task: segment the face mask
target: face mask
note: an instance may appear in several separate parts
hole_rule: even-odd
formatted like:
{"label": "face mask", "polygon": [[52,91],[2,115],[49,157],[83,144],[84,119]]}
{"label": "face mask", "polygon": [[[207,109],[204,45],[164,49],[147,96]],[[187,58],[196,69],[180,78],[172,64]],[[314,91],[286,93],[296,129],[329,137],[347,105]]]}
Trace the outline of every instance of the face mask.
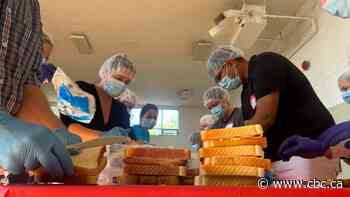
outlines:
{"label": "face mask", "polygon": [[142,123],[142,127],[146,128],[147,129],[152,129],[156,124],[156,120],[154,119],[150,119],[146,118],[144,119],[143,119]]}
{"label": "face mask", "polygon": [[337,16],[343,18],[350,18],[350,0],[326,0],[322,2],[321,3],[323,9],[324,9],[332,15]]}
{"label": "face mask", "polygon": [[105,83],[103,89],[112,97],[117,97],[121,95],[125,90],[126,89],[126,85],[122,82],[118,80],[114,79],[111,79]]}
{"label": "face mask", "polygon": [[217,117],[219,119],[223,118],[224,114],[224,110],[222,106],[220,105],[218,105],[216,106],[211,109],[211,113]]}
{"label": "face mask", "polygon": [[227,76],[226,76],[217,84],[221,87],[228,90],[233,90],[239,88],[241,84],[242,84],[240,79],[238,75],[236,77],[232,79]]}
{"label": "face mask", "polygon": [[350,90],[348,90],[344,92],[343,91],[342,96],[343,99],[346,103],[350,104]]}

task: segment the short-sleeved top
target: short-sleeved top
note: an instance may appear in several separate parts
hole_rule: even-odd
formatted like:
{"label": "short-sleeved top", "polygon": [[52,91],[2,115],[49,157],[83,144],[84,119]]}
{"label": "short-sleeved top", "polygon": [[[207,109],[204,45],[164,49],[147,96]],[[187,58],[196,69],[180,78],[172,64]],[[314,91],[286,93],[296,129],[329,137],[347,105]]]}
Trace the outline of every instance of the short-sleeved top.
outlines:
{"label": "short-sleeved top", "polygon": [[148,129],[144,128],[143,129],[140,125],[136,125],[132,127],[129,136],[132,140],[138,141],[142,141],[146,144],[149,144],[150,140],[150,135]]}
{"label": "short-sleeved top", "polygon": [[106,125],[104,124],[104,120],[101,102],[94,84],[90,84],[86,82],[81,81],[77,81],[78,86],[84,91],[88,92],[95,98],[96,104],[96,111],[94,117],[89,124],[79,122],[67,116],[60,114],[60,118],[67,127],[71,124],[76,123],[81,125],[87,128],[102,131],[108,131],[115,127],[120,127],[126,129],[130,128],[130,116],[125,105],[117,100],[112,98],[111,109],[109,119]]}
{"label": "short-sleeved top", "polygon": [[222,119],[217,121],[211,128],[212,129],[216,129],[225,128],[229,125],[233,125],[231,126],[234,127],[240,126],[236,124],[243,121],[243,116],[241,108],[235,108],[233,112],[231,113],[230,117],[226,121]]}
{"label": "short-sleeved top", "polygon": [[256,107],[256,102],[263,97],[275,92],[279,92],[279,97],[277,115],[274,124],[268,130],[264,131],[268,141],[268,147],[265,151],[265,156],[273,161],[281,160],[278,154],[278,148],[285,139],[293,135],[300,135],[306,137],[316,138],[325,130],[335,124],[334,120],[330,113],[322,103],[316,94],[309,81],[297,67],[286,58],[278,54],[271,52],[268,52],[253,56],[249,62],[248,75],[248,81],[243,86],[243,90],[241,95],[243,115],[245,120],[249,120],[254,116]]}

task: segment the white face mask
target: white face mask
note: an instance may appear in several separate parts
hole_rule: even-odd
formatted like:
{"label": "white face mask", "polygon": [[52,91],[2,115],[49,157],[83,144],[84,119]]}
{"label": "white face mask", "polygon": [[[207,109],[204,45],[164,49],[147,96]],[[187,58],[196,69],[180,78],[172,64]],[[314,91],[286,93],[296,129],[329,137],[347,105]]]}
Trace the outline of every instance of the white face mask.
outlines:
{"label": "white face mask", "polygon": [[106,82],[103,87],[104,90],[112,97],[117,97],[121,95],[126,89],[127,88],[126,84],[120,81],[113,78],[112,78]]}

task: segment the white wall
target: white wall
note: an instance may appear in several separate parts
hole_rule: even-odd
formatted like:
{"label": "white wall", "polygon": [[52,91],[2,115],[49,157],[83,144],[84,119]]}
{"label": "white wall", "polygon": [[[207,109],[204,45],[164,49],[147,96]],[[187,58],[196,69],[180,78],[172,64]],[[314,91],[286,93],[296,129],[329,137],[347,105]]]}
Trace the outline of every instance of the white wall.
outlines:
{"label": "white wall", "polygon": [[191,148],[189,137],[193,132],[199,131],[199,120],[201,116],[207,113],[207,112],[204,108],[196,107],[181,107],[179,108],[180,118],[180,134],[177,136],[151,136],[151,144],[154,144],[164,146],[172,146],[178,148]]}
{"label": "white wall", "polygon": [[292,60],[296,65],[300,65],[305,60],[311,60],[311,69],[305,73],[312,84],[318,95],[327,107],[331,107],[342,102],[337,85],[337,77],[345,70],[350,47],[350,20],[341,19],[330,15],[321,9],[318,20],[319,24],[319,33],[303,48],[296,54]]}

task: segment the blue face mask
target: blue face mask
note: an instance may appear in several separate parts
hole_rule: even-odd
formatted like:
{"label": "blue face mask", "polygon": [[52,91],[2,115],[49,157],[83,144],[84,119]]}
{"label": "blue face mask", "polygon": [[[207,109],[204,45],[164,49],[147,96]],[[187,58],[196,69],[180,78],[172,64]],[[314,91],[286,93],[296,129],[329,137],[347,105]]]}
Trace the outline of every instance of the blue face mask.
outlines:
{"label": "blue face mask", "polygon": [[224,110],[222,106],[220,105],[218,105],[214,107],[210,110],[213,115],[214,115],[219,119],[223,118],[224,114]]}
{"label": "blue face mask", "polygon": [[343,18],[350,18],[350,0],[326,0],[322,6],[323,10],[324,9],[331,14],[335,16],[337,16]]}
{"label": "blue face mask", "polygon": [[105,83],[104,87],[103,87],[106,92],[112,97],[117,97],[121,95],[126,89],[126,85],[122,82],[118,80],[115,79],[111,79]]}
{"label": "blue face mask", "polygon": [[343,91],[342,96],[343,99],[346,103],[350,104],[350,90],[348,90],[344,92]]}
{"label": "blue face mask", "polygon": [[144,118],[142,122],[142,127],[148,129],[152,129],[156,124],[156,120],[154,119],[152,119]]}
{"label": "blue face mask", "polygon": [[227,76],[226,76],[217,84],[221,87],[228,90],[233,90],[238,88],[242,84],[239,76],[237,75],[236,77],[232,79]]}

